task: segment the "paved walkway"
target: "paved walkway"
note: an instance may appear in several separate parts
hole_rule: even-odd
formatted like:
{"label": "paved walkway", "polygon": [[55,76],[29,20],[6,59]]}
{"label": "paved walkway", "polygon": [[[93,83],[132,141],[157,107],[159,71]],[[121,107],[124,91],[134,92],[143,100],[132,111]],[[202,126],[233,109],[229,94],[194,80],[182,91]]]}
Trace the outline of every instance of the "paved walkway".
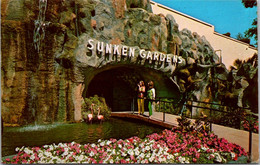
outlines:
{"label": "paved walkway", "polygon": [[[245,149],[248,153],[249,147],[249,132],[241,130],[235,129],[228,127],[223,126],[215,124],[212,124],[212,130],[218,137],[227,139],[228,141],[239,145]],[[258,163],[259,161],[259,134],[253,133],[252,150],[252,162],[254,163]],[[178,125],[177,118],[180,117],[175,115],[169,114],[165,114],[165,123],[166,123],[173,126],[177,126]],[[151,120],[158,121],[158,120],[162,121],[163,119],[163,113],[159,112],[154,112],[150,119]],[[113,112],[116,113],[127,113],[129,114],[133,112]],[[143,113],[147,116],[150,114],[147,112]],[[144,119],[148,117],[143,117]],[[135,115],[133,116],[137,116],[139,115]]]}

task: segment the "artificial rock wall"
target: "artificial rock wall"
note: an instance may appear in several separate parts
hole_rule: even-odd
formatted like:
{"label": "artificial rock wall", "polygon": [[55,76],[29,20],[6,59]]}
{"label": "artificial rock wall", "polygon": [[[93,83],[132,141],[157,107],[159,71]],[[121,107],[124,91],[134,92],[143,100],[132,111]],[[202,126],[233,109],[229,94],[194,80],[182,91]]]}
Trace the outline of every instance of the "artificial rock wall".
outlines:
{"label": "artificial rock wall", "polygon": [[[219,59],[206,39],[186,29],[179,31],[178,26],[172,16],[156,15],[152,13],[149,0],[73,0],[69,1],[59,0],[48,0],[46,12],[42,12],[43,7],[39,8],[39,4],[44,1],[22,0],[2,0],[1,4],[2,28],[1,34],[2,42],[2,60],[1,75],[2,87],[2,119],[6,125],[20,125],[34,123],[49,123],[54,122],[77,121],[81,120],[81,111],[82,91],[96,74],[117,64],[124,65],[129,64],[119,60],[103,63],[99,56],[88,54],[86,39],[90,38],[107,43],[130,46],[149,51],[156,51],[167,54],[179,55],[184,59],[185,63],[181,65],[174,65],[166,67],[155,67],[144,59],[140,60],[144,67],[159,70],[177,83],[181,92],[187,93],[197,100],[211,101],[209,96],[211,92],[208,85],[210,81],[210,68],[214,66],[220,67],[220,75],[227,75],[225,67],[218,63]],[[35,24],[35,20],[45,20],[45,25]],[[35,43],[39,43],[39,50],[35,49]],[[85,59],[90,55],[91,60]],[[39,27],[38,31],[34,27]],[[36,31],[38,35],[38,41],[36,35]],[[99,61],[97,65],[94,61]]]}

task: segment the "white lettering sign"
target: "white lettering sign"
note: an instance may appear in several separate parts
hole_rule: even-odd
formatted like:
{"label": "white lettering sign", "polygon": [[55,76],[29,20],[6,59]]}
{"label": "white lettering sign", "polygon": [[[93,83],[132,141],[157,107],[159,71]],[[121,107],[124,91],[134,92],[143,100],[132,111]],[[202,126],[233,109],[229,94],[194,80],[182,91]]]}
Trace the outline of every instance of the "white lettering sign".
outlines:
{"label": "white lettering sign", "polygon": [[[120,55],[127,57],[127,56],[131,58],[134,57],[135,57],[135,49],[134,47],[130,47],[123,45],[122,46],[114,44],[110,44],[98,41],[95,42],[93,39],[89,39],[87,43],[88,43],[87,47],[88,49],[94,51],[95,49],[98,53],[102,53],[104,52],[107,54]],[[142,59],[165,62],[165,61],[168,63],[181,63],[183,62],[183,58],[180,56],[170,54],[166,54],[157,52],[145,51],[144,49],[140,49],[139,51],[139,55]]]}

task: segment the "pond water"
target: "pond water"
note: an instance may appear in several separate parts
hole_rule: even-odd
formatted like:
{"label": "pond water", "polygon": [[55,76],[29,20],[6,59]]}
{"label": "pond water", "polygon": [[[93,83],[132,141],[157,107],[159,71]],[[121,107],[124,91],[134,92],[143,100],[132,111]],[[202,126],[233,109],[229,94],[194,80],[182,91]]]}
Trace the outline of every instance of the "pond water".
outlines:
{"label": "pond water", "polygon": [[23,127],[5,127],[3,131],[2,138],[2,156],[4,156],[16,154],[15,149],[16,147],[29,146],[42,146],[42,145],[55,143],[57,144],[61,142],[70,142],[74,141],[78,143],[84,144],[89,143],[94,143],[98,141],[98,139],[108,139],[112,138],[119,139],[125,139],[133,136],[137,136],[143,138],[147,135],[153,133],[157,133],[161,132],[164,128],[146,123],[139,120],[128,119],[110,118],[110,120],[106,121],[101,124],[97,123],[89,124],[84,123],[62,124],[40,125],[35,125]]}

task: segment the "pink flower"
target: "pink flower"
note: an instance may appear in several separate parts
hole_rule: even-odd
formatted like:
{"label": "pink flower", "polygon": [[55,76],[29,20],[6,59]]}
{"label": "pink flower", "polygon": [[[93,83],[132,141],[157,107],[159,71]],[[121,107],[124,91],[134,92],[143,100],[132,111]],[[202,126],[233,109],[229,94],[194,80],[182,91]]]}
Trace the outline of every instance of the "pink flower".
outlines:
{"label": "pink flower", "polygon": [[128,162],[123,159],[122,160],[121,158],[120,163],[124,164]]}
{"label": "pink flower", "polygon": [[71,155],[69,158],[70,161],[73,161],[73,157]]}
{"label": "pink flower", "polygon": [[193,162],[197,162],[197,159],[195,158],[192,159]]}
{"label": "pink flower", "polygon": [[197,153],[195,154],[196,158],[199,158],[201,156],[199,155],[201,154]]}

